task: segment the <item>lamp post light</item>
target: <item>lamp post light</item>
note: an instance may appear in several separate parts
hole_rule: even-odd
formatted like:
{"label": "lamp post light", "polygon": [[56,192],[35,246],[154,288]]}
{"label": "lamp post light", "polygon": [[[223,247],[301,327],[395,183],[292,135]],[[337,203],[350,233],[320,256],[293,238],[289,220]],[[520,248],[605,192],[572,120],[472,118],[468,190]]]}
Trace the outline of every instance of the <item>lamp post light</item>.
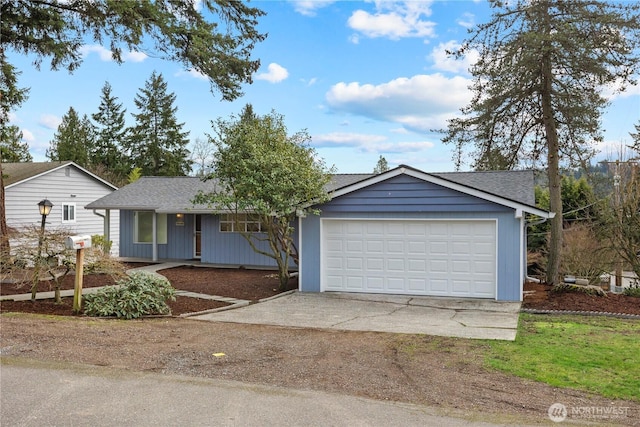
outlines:
{"label": "lamp post light", "polygon": [[42,199],[38,204],[39,212],[42,218],[41,222],[41,226],[38,244],[38,253],[37,258],[36,273],[34,278],[34,282],[32,288],[32,293],[31,298],[34,302],[36,298],[37,286],[38,284],[42,259],[42,246],[43,246],[46,218],[50,213],[53,206],[52,202],[47,199]]}

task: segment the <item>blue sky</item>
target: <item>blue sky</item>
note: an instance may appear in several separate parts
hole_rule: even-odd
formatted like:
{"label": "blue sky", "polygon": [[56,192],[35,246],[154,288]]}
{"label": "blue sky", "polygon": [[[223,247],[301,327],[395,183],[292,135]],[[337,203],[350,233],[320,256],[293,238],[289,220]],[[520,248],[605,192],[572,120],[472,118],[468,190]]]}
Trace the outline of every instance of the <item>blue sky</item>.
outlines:
{"label": "blue sky", "polygon": [[[174,63],[135,52],[126,54],[124,64],[118,65],[111,61],[110,52],[89,42],[83,49],[85,62],[71,75],[66,70],[49,71],[46,60],[39,72],[32,66],[33,58],[9,54],[9,60],[20,69],[19,86],[31,88],[28,101],[11,115],[11,122],[21,128],[35,161],[46,161],[45,152],[64,114],[72,107],[81,114],[91,115],[97,111],[102,87],[108,81],[112,87],[112,93],[126,108],[127,125],[133,125],[134,97],[154,70],[162,74],[168,85],[168,91],[176,94],[177,115],[192,141],[212,132],[210,121],[240,113],[245,104],[251,103],[258,114],[267,114],[273,109],[284,116],[290,134],[305,128],[312,137],[312,145],[328,165],[335,165],[340,173],[371,172],[381,154],[392,167],[405,164],[430,172],[453,171],[452,148],[441,143],[441,136],[429,130],[443,127],[470,100],[468,67],[475,55],[456,61],[446,57],[444,51],[465,39],[468,26],[486,21],[491,13],[486,1],[400,1],[252,1],[252,5],[268,13],[260,19],[259,30],[268,33],[267,39],[256,47],[253,57],[261,60],[261,67],[255,75],[253,84],[243,86],[244,96],[232,102],[221,101],[219,94],[210,92],[208,81]],[[630,143],[629,135],[640,116],[640,87],[630,87],[624,96],[614,95],[602,122],[606,141],[598,147],[601,157],[614,158],[621,145]]]}

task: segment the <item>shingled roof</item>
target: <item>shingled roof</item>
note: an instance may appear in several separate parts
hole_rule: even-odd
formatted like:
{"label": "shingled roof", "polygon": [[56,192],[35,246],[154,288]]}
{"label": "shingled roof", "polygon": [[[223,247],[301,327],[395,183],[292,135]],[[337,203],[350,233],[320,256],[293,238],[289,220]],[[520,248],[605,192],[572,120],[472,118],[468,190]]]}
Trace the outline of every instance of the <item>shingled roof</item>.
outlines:
{"label": "shingled roof", "polygon": [[[532,170],[525,170],[521,171],[497,171],[447,172],[427,173],[434,176],[494,195],[505,198],[530,206],[535,206],[534,183],[534,174]],[[374,177],[376,174],[337,174],[332,177],[332,180],[327,187],[327,191],[331,192],[365,180]]]}
{"label": "shingled roof", "polygon": [[[193,205],[192,200],[201,191],[206,193],[215,191],[217,181],[213,180],[204,181],[196,177],[143,177],[135,182],[124,187],[89,204],[84,208],[93,209],[151,210],[161,213],[191,212],[196,213],[206,213],[211,212],[211,207],[206,205]],[[433,173],[429,174],[448,181],[529,206],[535,207],[533,171],[496,171],[494,172],[465,172]],[[377,176],[373,174],[336,174],[325,188],[329,193],[361,182]]]}
{"label": "shingled roof", "polygon": [[3,181],[6,188],[16,184],[39,176],[56,169],[68,166],[72,166],[110,187],[116,189],[117,187],[83,168],[71,161],[64,161],[60,162],[31,162],[9,163],[2,163],[2,169]]}

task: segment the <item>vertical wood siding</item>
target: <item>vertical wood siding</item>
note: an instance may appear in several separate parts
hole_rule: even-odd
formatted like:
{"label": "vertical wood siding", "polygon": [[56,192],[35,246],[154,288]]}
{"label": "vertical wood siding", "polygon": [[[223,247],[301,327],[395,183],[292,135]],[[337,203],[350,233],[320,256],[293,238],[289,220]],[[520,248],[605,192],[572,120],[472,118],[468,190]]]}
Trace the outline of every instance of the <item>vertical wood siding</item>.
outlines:
{"label": "vertical wood siding", "polygon": [[[220,233],[219,228],[219,216],[202,214],[201,253],[201,262],[220,265],[241,266],[276,267],[275,259],[256,253],[239,233]],[[195,214],[184,214],[184,226],[176,226],[176,214],[168,214],[167,221],[167,244],[158,244],[158,259],[170,259],[189,260],[194,258],[194,228]],[[134,217],[134,211],[121,211],[121,247],[120,256],[127,257],[152,258],[152,245],[145,243],[133,243]],[[269,252],[268,242],[262,242],[260,248]],[[290,267],[295,268],[293,261]],[[295,238],[297,243],[297,232]]]}

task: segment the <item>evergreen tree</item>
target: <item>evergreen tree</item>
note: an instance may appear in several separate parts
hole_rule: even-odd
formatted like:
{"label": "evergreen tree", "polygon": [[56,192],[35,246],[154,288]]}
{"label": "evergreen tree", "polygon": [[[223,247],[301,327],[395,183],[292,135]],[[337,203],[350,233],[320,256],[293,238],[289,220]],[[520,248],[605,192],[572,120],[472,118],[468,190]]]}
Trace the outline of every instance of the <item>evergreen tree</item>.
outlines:
{"label": "evergreen tree", "polygon": [[516,0],[508,2],[489,0],[495,10],[489,22],[476,27],[467,41],[454,54],[460,57],[473,48],[479,52],[480,58],[472,67],[474,98],[462,111],[463,117],[451,120],[444,142],[454,145],[456,153],[463,153],[462,147],[472,146],[476,168],[513,168],[523,161],[546,162],[550,194],[550,210],[557,215],[552,219],[547,277],[549,283],[557,283],[562,243],[562,207],[560,163],[586,162],[593,153],[593,143],[602,140],[600,125],[601,113],[608,103],[601,93],[604,87],[620,84],[620,89],[632,81],[639,66],[640,3],[616,4],[598,0]]}
{"label": "evergreen tree", "polygon": [[175,94],[167,92],[167,84],[161,75],[154,71],[146,83],[144,88],[140,89],[134,100],[139,113],[133,115],[137,124],[132,128],[126,143],[126,148],[131,160],[132,165],[141,169],[142,175],[149,176],[183,176],[188,174],[191,169],[189,158],[189,152],[186,147],[189,142],[188,137],[189,132],[181,131],[185,123],[178,123],[176,116],[177,110],[174,104],[176,98]]}
{"label": "evergreen tree", "polygon": [[640,123],[636,125],[634,125],[637,133],[629,133],[632,138],[633,142],[631,146],[628,147],[636,151],[639,156],[640,156]]}
{"label": "evergreen tree", "polygon": [[90,162],[94,165],[102,165],[108,170],[117,175],[126,176],[130,169],[126,158],[122,150],[122,144],[125,139],[127,131],[124,116],[127,110],[122,108],[122,103],[117,102],[118,98],[111,95],[111,86],[107,81],[102,89],[101,101],[97,113],[91,115],[97,126],[96,141],[91,153]]}
{"label": "evergreen tree", "polygon": [[177,62],[208,77],[212,91],[219,91],[225,100],[233,100],[242,94],[240,88],[243,83],[251,83],[251,76],[260,67],[260,61],[250,59],[254,45],[267,37],[256,30],[257,20],[265,12],[249,6],[245,1],[211,0],[197,2],[172,0],[136,1],[75,0],[71,1],[1,1],[0,6],[1,25],[0,52],[10,49],[33,58],[34,65],[39,68],[44,58],[51,57],[51,69],[65,68],[72,72],[82,63],[80,47],[90,41],[101,44],[106,41],[115,61],[121,64],[123,48],[143,52],[148,51],[162,58]]}
{"label": "evergreen tree", "polygon": [[86,167],[89,163],[90,154],[93,150],[95,139],[95,130],[87,115],[84,115],[81,120],[74,108],[70,107],[69,111],[62,117],[62,122],[59,126],[49,147],[46,152],[46,157],[53,161],[72,161],[81,166]]}
{"label": "evergreen tree", "polygon": [[0,140],[0,162],[31,162],[33,159],[30,153],[28,144],[22,142],[22,131],[16,125],[12,125],[1,128],[2,136]]}
{"label": "evergreen tree", "polygon": [[380,155],[376,165],[373,171],[374,174],[379,174],[389,170],[389,167],[386,159],[381,155]]}

